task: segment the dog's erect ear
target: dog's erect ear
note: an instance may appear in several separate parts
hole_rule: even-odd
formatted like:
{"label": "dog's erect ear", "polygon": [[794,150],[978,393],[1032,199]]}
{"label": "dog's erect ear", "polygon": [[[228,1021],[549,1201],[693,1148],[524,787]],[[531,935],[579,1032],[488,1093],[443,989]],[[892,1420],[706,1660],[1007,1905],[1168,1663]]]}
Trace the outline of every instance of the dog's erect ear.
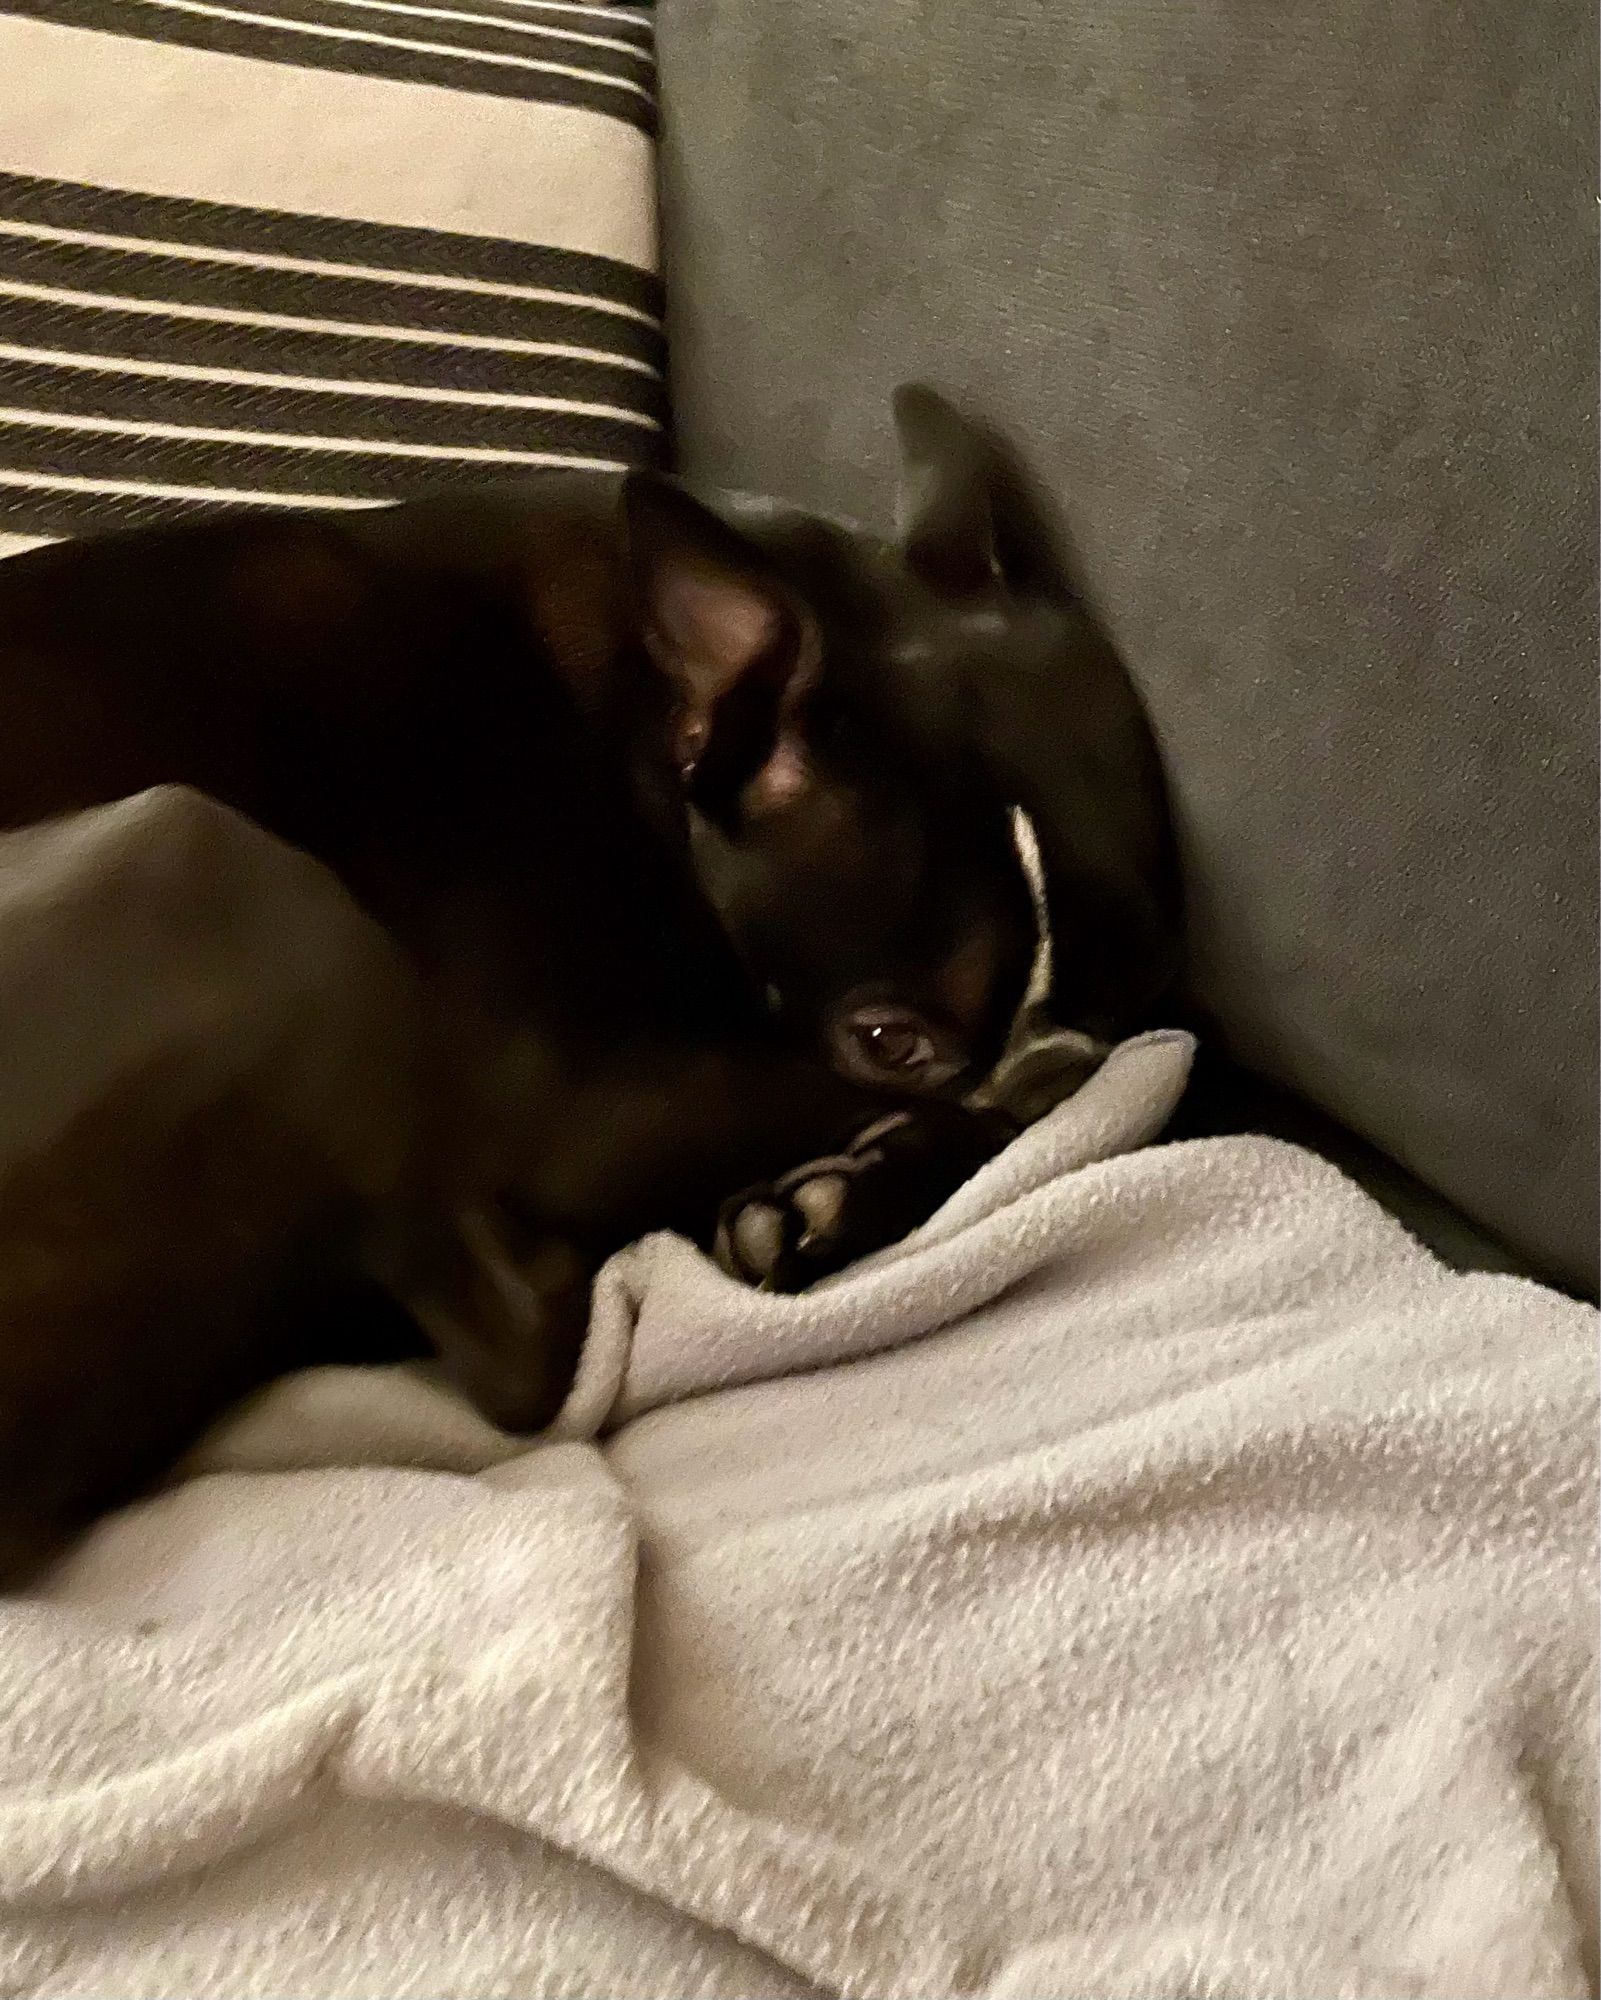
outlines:
{"label": "dog's erect ear", "polygon": [[894,391],[893,412],[902,457],[896,514],[898,535],[907,564],[932,589],[951,598],[973,598],[994,589],[1002,578],[996,545],[990,455],[986,442],[941,395],[924,384],[908,383]]}
{"label": "dog's erect ear", "polygon": [[704,792],[739,790],[760,776],[765,782],[746,806],[779,803],[796,789],[805,771],[794,716],[795,703],[815,672],[816,646],[810,615],[769,571],[759,550],[719,516],[666,478],[639,471],[625,480],[624,499],[630,566],[647,651],[669,684],[675,702],[672,751],[685,777]]}
{"label": "dog's erect ear", "polygon": [[954,600],[972,600],[996,591],[1066,602],[1075,594],[1061,566],[1061,525],[1021,463],[989,431],[960,413],[944,396],[925,384],[907,383],[895,390],[892,407],[902,457],[896,522],[907,566],[935,591]]}
{"label": "dog's erect ear", "polygon": [[637,472],[628,476],[624,490],[629,553],[644,631],[652,655],[688,707],[710,710],[748,674],[768,669],[791,636],[792,612],[772,579],[764,574],[758,552],[721,518],[677,486],[653,473]]}

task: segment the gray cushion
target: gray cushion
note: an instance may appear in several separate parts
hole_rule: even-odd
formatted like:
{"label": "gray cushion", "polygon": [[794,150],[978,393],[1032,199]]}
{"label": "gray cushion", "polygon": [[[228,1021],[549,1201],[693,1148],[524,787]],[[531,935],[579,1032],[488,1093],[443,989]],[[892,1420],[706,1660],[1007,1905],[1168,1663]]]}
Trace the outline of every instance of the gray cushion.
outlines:
{"label": "gray cushion", "polygon": [[1087,585],[1148,699],[1174,785],[1194,906],[1193,985],[1236,1057],[1305,1091],[1560,1278],[1595,1283],[1595,828],[1593,11],[1576,0],[1462,8],[1447,0],[1367,0],[1242,15],[1225,0],[956,0],[925,10],[879,0],[674,0],[660,17],[670,324],[680,454],[687,471],[888,520],[893,454],[885,399],[899,378],[928,376],[1015,436],[1066,509]]}

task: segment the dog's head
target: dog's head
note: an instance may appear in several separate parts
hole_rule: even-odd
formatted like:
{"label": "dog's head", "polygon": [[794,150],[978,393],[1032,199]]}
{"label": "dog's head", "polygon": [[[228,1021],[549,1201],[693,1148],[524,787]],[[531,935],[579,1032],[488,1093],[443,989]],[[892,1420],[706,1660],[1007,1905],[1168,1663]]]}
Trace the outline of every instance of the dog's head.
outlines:
{"label": "dog's head", "polygon": [[692,862],[705,895],[775,1011],[801,1037],[820,1043],[834,1067],[870,1087],[912,1094],[961,1088],[994,1062],[1023,998],[1036,946],[1036,923],[1006,804],[961,731],[929,724],[896,661],[904,596],[916,586],[903,561],[838,525],[755,502],[728,503],[715,513],[674,485],[642,476],[628,484],[629,533],[647,648],[672,691],[671,751],[688,799]]}
{"label": "dog's head", "polygon": [[[646,647],[672,693],[671,751],[688,799],[693,862],[703,889],[752,974],[796,1032],[821,1044],[837,1069],[876,1088],[914,1093],[964,1088],[997,1058],[1021,1007],[1039,942],[1034,900],[1014,841],[1013,806],[1034,804],[1011,744],[1031,732],[1017,713],[1032,690],[1058,684],[1069,715],[1081,696],[1074,684],[1083,613],[1039,561],[1037,536],[1026,569],[1009,548],[1002,462],[982,436],[928,390],[903,390],[895,403],[903,460],[901,529],[894,544],[762,501],[705,505],[671,482],[639,474],[626,485],[629,549]],[[1058,899],[1071,885],[1045,841],[1047,895]],[[1112,1024],[1098,993],[1079,1025],[1101,1032]],[[1081,763],[1084,743],[1064,741],[1060,757]]]}

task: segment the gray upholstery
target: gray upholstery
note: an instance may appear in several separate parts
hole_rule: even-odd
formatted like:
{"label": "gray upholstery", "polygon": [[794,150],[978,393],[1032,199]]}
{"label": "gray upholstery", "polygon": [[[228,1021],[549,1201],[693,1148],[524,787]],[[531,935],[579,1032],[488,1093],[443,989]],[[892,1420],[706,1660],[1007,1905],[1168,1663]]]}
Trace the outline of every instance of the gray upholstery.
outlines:
{"label": "gray upholstery", "polygon": [[681,458],[687,471],[888,520],[893,452],[885,399],[901,377],[929,377],[1016,437],[1066,509],[1086,585],[1146,695],[1174,784],[1194,911],[1193,985],[1235,1057],[1305,1092],[1560,1279],[1593,1287],[1596,1262],[1595,497],[1594,10],[1582,0],[1352,0],[1242,10],[1231,0],[805,0],[662,0],[659,16],[670,325]]}

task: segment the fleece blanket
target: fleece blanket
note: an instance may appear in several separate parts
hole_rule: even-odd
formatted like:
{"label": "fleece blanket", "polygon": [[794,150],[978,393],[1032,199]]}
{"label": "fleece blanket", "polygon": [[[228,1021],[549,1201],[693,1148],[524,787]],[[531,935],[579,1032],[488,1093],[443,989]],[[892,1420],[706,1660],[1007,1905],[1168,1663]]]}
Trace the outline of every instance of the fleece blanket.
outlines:
{"label": "fleece blanket", "polygon": [[1555,2000],[1596,1990],[1596,1317],[1524,1280],[1450,1274],[1328,1165],[1274,1141],[1152,1142],[1185,1077],[1183,1037],[1134,1041],[908,1243],[800,1300],[745,1292],[675,1239],[646,1240],[607,1269],[582,1374],[556,1438],[530,1449],[495,1435],[419,1369],[320,1372],[284,1381],[207,1442],[180,1483],[112,1520],[38,1590],[0,1610],[0,1991],[13,1996],[727,1996],[992,1996],[992,2000]]}

